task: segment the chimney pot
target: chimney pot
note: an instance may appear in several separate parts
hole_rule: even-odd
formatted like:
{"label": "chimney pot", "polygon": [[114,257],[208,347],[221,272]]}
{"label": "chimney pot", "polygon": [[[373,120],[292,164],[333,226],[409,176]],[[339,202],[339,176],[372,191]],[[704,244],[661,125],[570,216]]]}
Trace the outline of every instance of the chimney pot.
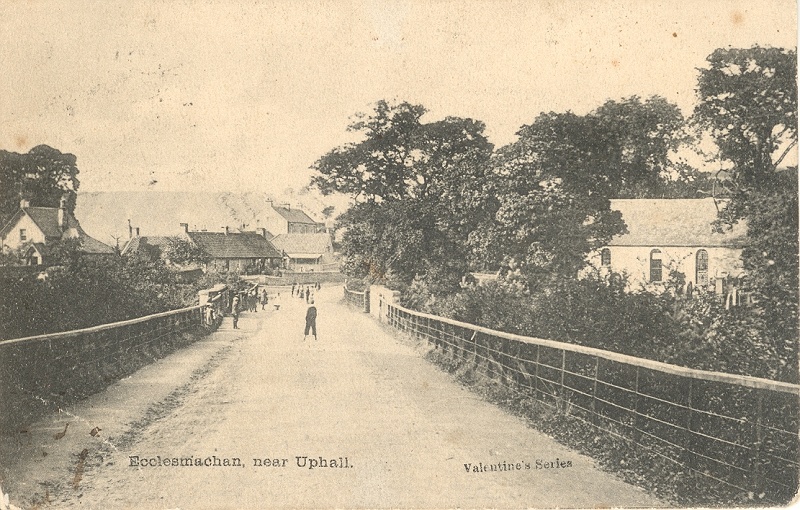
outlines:
{"label": "chimney pot", "polygon": [[183,231],[186,233],[190,232],[189,231],[189,224],[187,223],[180,223],[180,226],[183,227]]}
{"label": "chimney pot", "polygon": [[29,200],[25,199],[21,199],[20,202],[20,208],[23,209],[30,207],[30,203]]}
{"label": "chimney pot", "polygon": [[228,235],[229,233],[229,228],[230,227],[226,226],[224,228],[225,235]]}

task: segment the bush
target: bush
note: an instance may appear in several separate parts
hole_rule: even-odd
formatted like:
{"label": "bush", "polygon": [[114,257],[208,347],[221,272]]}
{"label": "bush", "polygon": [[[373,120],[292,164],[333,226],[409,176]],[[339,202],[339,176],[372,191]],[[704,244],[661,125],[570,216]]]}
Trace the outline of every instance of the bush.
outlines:
{"label": "bush", "polygon": [[759,308],[735,307],[728,310],[718,295],[702,293],[696,294],[690,299],[673,293],[625,292],[626,280],[617,275],[607,278],[594,274],[580,280],[554,280],[546,287],[530,291],[520,284],[503,280],[468,286],[459,293],[443,297],[435,296],[423,282],[416,281],[403,292],[401,303],[410,308],[505,332],[577,344],[693,368],[747,375],[796,382],[798,369],[796,341],[790,345],[770,333],[769,325]]}
{"label": "bush", "polygon": [[196,303],[198,290],[224,281],[221,275],[215,274],[206,275],[193,285],[178,284],[174,275],[161,260],[143,256],[120,257],[116,256],[88,256],[75,253],[65,246],[59,265],[46,268],[43,272],[37,272],[17,277],[6,277],[0,284],[0,338],[6,339],[79,329],[138,317],[184,307]]}

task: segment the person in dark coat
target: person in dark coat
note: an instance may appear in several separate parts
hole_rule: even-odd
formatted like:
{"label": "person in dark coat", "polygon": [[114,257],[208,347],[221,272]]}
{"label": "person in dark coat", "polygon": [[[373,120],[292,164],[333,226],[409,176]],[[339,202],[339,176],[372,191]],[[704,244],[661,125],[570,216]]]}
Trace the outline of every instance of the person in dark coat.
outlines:
{"label": "person in dark coat", "polygon": [[314,340],[317,340],[317,332],[316,323],[317,313],[317,309],[314,305],[314,301],[311,299],[310,305],[307,310],[305,321],[306,321],[304,333],[304,341],[310,332],[314,335]]}
{"label": "person in dark coat", "polygon": [[261,294],[261,298],[260,303],[261,301],[261,307],[262,311],[265,310],[265,306],[269,303],[268,296],[266,289],[263,289]]}
{"label": "person in dark coat", "polygon": [[238,296],[235,296],[232,301],[231,308],[231,313],[233,320],[233,329],[239,329],[238,326],[239,312],[240,300]]}

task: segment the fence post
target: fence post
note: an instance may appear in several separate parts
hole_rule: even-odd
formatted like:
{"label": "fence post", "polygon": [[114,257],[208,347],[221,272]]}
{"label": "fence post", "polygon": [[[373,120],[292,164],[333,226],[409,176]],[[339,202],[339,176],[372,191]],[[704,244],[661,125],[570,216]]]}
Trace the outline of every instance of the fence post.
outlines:
{"label": "fence post", "polygon": [[686,457],[686,461],[690,468],[695,468],[695,458],[692,445],[694,444],[693,427],[693,416],[694,412],[693,405],[694,382],[692,378],[689,378],[689,386],[687,392],[687,403],[688,413],[686,427],[687,425],[687,438],[684,442],[684,453]]}
{"label": "fence post", "polygon": [[760,456],[760,452],[763,440],[763,436],[761,428],[761,418],[763,410],[763,394],[759,391],[756,398],[756,413],[754,425],[753,455],[752,468],[754,475],[754,489],[760,492],[763,478],[762,473],[762,468]]}
{"label": "fence post", "polygon": [[639,418],[639,411],[638,406],[640,398],[639,387],[640,371],[640,367],[636,366],[635,377],[634,398],[633,411],[633,421],[632,425],[633,429],[633,433],[632,434],[634,442],[637,443],[640,441],[641,437],[640,431],[638,426]]}
{"label": "fence post", "polygon": [[564,386],[565,367],[566,361],[566,350],[562,348],[562,358],[560,378],[560,382],[559,397],[562,409],[560,411],[566,411],[567,407]]}
{"label": "fence post", "polygon": [[593,381],[592,397],[591,410],[592,411],[591,418],[591,423],[595,426],[597,422],[596,417],[597,412],[596,409],[596,403],[597,383],[599,368],[599,356],[595,355],[595,363]]}
{"label": "fence post", "polygon": [[536,354],[535,368],[534,373],[534,399],[539,401],[538,394],[538,384],[539,376],[538,378],[540,359],[540,347],[541,346],[537,345]]}

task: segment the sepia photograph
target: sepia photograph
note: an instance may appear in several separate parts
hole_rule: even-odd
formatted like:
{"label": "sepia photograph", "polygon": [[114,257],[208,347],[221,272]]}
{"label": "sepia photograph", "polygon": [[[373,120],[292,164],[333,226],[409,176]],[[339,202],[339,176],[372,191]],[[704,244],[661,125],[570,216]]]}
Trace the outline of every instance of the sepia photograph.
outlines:
{"label": "sepia photograph", "polygon": [[0,510],[111,509],[789,508],[797,504],[800,478],[800,289],[798,231],[797,1],[788,0],[145,0],[7,0],[0,3],[0,446]]}

